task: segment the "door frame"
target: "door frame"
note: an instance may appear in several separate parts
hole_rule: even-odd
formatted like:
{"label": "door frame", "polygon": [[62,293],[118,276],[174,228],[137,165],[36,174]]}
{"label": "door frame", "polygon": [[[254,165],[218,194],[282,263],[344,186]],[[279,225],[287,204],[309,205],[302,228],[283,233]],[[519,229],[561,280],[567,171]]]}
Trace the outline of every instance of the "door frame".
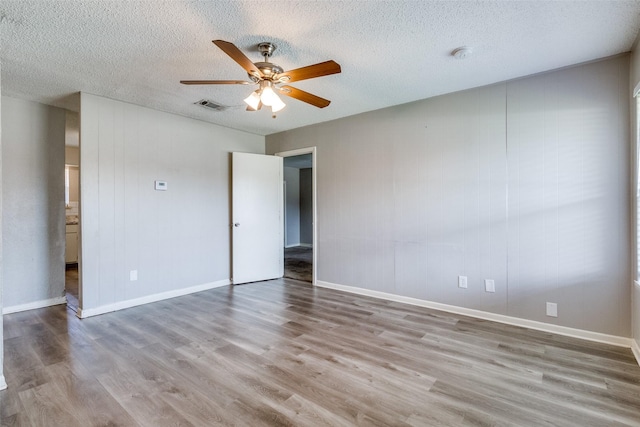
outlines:
{"label": "door frame", "polygon": [[[317,165],[316,146],[274,153],[275,156],[284,157],[290,157],[308,154],[312,154],[312,234],[313,232],[312,241],[312,286],[316,286],[318,266],[317,261],[317,250],[318,246],[317,231],[317,178],[316,180],[317,172]],[[286,228],[286,222],[283,221],[283,228]]]}

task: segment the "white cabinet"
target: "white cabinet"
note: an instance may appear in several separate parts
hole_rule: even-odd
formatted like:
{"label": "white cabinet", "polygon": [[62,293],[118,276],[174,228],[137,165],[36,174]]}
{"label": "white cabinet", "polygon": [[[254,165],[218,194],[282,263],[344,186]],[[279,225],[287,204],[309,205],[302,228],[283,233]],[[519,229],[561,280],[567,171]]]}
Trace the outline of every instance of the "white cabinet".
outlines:
{"label": "white cabinet", "polygon": [[71,225],[66,225],[66,238],[65,263],[78,263],[78,224],[73,224]]}

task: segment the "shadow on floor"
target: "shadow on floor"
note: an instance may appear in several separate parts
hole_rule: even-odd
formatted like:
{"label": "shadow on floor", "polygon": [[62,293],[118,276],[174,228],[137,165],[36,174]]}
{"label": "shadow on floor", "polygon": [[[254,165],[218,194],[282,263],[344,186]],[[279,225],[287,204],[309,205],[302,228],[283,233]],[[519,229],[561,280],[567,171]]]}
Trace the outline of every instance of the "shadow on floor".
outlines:
{"label": "shadow on floor", "polygon": [[78,263],[74,264],[66,264],[65,285],[65,292],[67,299],[67,306],[73,310],[77,312],[78,306]]}
{"label": "shadow on floor", "polygon": [[313,255],[313,249],[309,247],[293,247],[291,248],[285,248],[284,253],[284,277],[312,283]]}

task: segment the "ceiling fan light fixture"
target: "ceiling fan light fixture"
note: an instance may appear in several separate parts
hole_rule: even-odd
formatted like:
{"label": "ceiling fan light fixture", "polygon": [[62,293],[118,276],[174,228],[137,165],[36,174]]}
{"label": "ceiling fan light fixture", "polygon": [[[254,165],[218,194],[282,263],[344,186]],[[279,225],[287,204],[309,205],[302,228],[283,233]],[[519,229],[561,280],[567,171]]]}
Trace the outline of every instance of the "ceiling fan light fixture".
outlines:
{"label": "ceiling fan light fixture", "polygon": [[286,105],[277,94],[278,91],[285,95],[319,108],[324,108],[331,104],[329,100],[290,86],[278,87],[279,84],[310,79],[340,73],[341,69],[340,65],[332,60],[294,69],[284,72],[281,67],[268,61],[276,47],[274,44],[266,42],[259,45],[259,50],[264,58],[264,62],[253,62],[236,46],[230,42],[222,40],[213,40],[213,43],[246,71],[250,81],[240,80],[180,80],[180,84],[191,85],[218,85],[257,84],[259,88],[244,99],[248,111],[258,111],[263,105],[272,107],[273,113],[282,110]]}
{"label": "ceiling fan light fixture", "polygon": [[282,102],[275,92],[273,90],[270,85],[265,85],[260,96],[260,98],[263,104],[267,106],[272,106],[278,102]]}
{"label": "ceiling fan light fixture", "polygon": [[249,97],[245,98],[244,101],[248,106],[254,110],[257,110],[262,97],[260,95],[257,91],[254,91]]}
{"label": "ceiling fan light fixture", "polygon": [[276,102],[275,102],[271,105],[272,111],[272,113],[275,113],[283,109],[286,105],[278,96],[274,94],[276,97]]}

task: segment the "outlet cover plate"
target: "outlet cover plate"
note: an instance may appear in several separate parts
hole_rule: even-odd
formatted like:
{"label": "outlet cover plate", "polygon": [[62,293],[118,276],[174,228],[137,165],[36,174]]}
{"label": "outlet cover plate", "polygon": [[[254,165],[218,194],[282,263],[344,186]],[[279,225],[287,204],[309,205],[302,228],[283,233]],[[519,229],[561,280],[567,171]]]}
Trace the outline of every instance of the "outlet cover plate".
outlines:
{"label": "outlet cover plate", "polygon": [[557,303],[546,302],[546,315],[552,317],[558,317]]}
{"label": "outlet cover plate", "polygon": [[492,279],[485,279],[485,290],[486,292],[495,293],[495,281]]}
{"label": "outlet cover plate", "polygon": [[467,276],[458,276],[458,287],[461,288],[466,288],[468,287],[467,282]]}
{"label": "outlet cover plate", "polygon": [[136,270],[131,270],[130,273],[130,281],[137,281],[138,279],[138,271]]}

